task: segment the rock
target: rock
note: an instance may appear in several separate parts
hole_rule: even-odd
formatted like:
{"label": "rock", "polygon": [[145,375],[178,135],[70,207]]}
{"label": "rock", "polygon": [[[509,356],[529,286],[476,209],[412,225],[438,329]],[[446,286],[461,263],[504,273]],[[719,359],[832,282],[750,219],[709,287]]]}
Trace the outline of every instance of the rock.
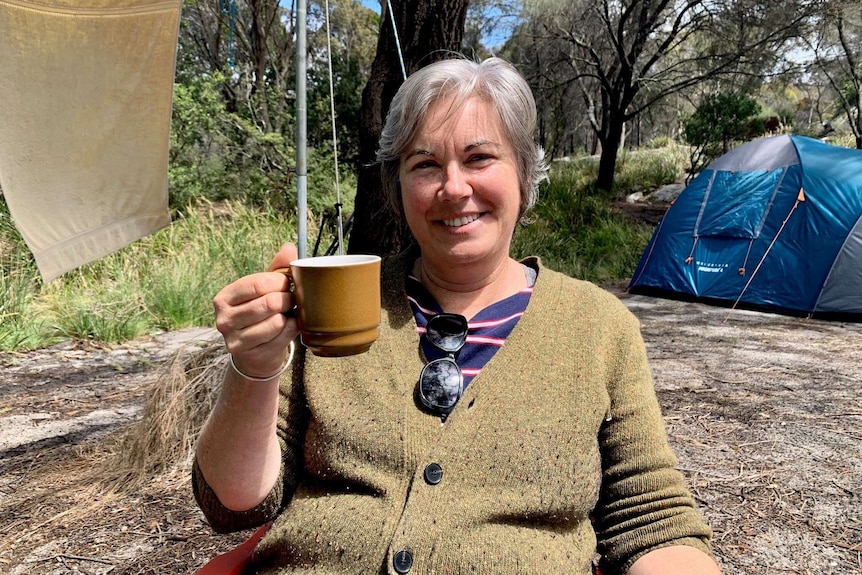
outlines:
{"label": "rock", "polygon": [[678,196],[685,188],[685,184],[679,183],[674,183],[663,186],[648,196],[648,200],[652,202],[669,203],[675,200]]}

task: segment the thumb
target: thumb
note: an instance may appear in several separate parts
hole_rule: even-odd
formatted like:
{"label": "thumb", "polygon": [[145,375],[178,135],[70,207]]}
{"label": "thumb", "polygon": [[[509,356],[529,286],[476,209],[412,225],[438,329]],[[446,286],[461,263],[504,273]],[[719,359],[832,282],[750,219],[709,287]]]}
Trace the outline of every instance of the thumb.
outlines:
{"label": "thumb", "polygon": [[295,245],[287,242],[286,244],[282,245],[279,251],[275,256],[267,269],[269,272],[280,268],[285,268],[289,267],[290,263],[298,258],[298,251]]}

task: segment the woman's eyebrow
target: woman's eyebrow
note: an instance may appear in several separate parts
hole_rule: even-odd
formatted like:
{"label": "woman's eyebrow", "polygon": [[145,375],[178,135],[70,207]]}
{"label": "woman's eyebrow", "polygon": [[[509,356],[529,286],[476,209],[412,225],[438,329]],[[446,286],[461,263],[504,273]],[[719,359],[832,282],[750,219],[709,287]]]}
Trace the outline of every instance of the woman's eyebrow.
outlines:
{"label": "woman's eyebrow", "polygon": [[[499,144],[490,140],[477,140],[479,141],[472,142],[464,146],[463,152],[468,152],[476,148],[482,147],[484,146],[499,147]],[[409,152],[404,156],[404,160],[408,160],[415,156],[427,156],[432,157],[435,155],[432,151],[422,148],[418,148]]]}
{"label": "woman's eyebrow", "polygon": [[408,160],[413,157],[421,155],[424,156],[433,156],[433,153],[431,151],[423,149],[417,149],[407,153],[403,160]]}
{"label": "woman's eyebrow", "polygon": [[486,146],[499,147],[499,144],[490,140],[480,140],[469,144],[465,146],[464,151],[467,152],[472,150],[478,147]]}

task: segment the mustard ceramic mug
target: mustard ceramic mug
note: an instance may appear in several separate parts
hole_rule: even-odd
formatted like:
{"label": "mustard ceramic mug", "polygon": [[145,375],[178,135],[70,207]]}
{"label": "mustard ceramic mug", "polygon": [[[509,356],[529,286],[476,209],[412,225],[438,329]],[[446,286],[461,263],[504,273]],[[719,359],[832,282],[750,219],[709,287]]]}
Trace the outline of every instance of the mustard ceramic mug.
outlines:
{"label": "mustard ceramic mug", "polygon": [[296,300],[298,321],[302,343],[316,355],[327,357],[349,356],[366,352],[379,335],[380,312],[380,271],[381,257],[372,255],[339,255],[302,258],[291,262],[290,267],[277,270],[289,276]]}

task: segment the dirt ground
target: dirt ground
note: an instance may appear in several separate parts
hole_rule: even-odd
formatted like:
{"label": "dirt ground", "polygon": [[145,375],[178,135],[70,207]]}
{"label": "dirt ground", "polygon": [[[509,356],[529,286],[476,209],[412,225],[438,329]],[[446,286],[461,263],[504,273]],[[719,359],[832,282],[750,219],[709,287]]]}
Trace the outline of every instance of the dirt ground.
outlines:
{"label": "dirt ground", "polygon": [[[671,441],[702,513],[715,530],[714,549],[725,574],[862,574],[862,324],[828,322],[721,308],[617,293],[640,319]],[[215,332],[197,329],[160,335],[113,347],[95,347],[69,343],[31,353],[0,356],[0,574],[191,574],[212,556],[241,542],[249,533],[213,536],[191,500],[187,459],[145,480],[139,488],[123,489],[123,482],[105,482],[119,443],[142,417],[144,407],[165,364],[180,351],[213,344]]]}

